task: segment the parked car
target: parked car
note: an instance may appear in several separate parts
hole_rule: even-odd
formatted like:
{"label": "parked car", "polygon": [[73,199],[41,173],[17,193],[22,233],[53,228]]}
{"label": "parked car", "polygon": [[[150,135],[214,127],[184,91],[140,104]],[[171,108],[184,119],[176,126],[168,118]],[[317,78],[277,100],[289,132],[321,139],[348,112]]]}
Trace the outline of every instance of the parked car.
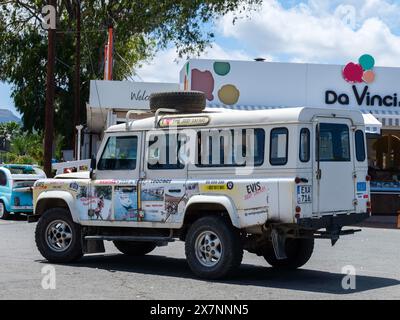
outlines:
{"label": "parked car", "polygon": [[0,165],[0,218],[7,219],[11,214],[18,213],[31,214],[33,213],[32,194],[32,187],[36,180],[46,178],[45,174],[39,167],[31,165],[12,164]]}
{"label": "parked car", "polygon": [[[150,104],[159,107],[154,117],[131,122],[127,113],[127,123],[109,127],[105,133],[96,159],[92,159],[90,172],[79,172],[59,175],[54,179],[38,180],[34,187],[34,200],[35,214],[28,221],[38,221],[35,234],[38,250],[50,262],[70,262],[80,259],[84,253],[104,252],[104,240],[113,241],[118,250],[127,255],[145,255],[157,247],[179,239],[185,242],[185,251],[189,266],[197,276],[210,279],[222,278],[234,272],[242,262],[243,250],[263,256],[268,263],[277,269],[293,269],[301,267],[311,258],[315,239],[326,238],[336,243],[340,236],[354,233],[361,230],[341,228],[360,222],[370,216],[370,201],[365,142],[365,126],[362,114],[355,110],[318,108],[288,108],[272,110],[233,112],[178,113],[192,105],[188,93],[174,95],[166,93],[158,96],[158,102],[151,99]],[[172,95],[174,111],[165,103]]]}

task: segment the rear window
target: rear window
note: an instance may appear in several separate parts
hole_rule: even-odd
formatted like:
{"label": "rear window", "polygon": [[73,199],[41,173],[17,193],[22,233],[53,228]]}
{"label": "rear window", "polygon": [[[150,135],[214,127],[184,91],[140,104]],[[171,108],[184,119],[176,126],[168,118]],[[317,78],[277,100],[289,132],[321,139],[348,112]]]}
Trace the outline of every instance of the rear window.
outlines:
{"label": "rear window", "polygon": [[[204,130],[197,133],[198,151],[198,157],[196,166],[201,167],[243,167],[247,165],[261,166],[264,161],[265,135],[264,129],[258,128],[250,128],[246,129],[226,129],[214,131],[215,136],[214,140],[211,131]],[[249,159],[249,163],[245,162]]]}
{"label": "rear window", "polygon": [[270,141],[270,165],[285,165],[288,160],[288,128],[275,128],[271,130]]}
{"label": "rear window", "polygon": [[318,150],[319,152],[319,157],[320,161],[342,162],[346,161],[350,161],[350,150],[349,127],[345,124],[320,123],[320,138],[318,142],[318,134],[316,138],[317,140],[317,147],[319,143],[319,148],[316,148],[317,155],[316,157],[318,160]]}
{"label": "rear window", "polygon": [[357,161],[363,162],[366,158],[365,145],[364,138],[364,134],[362,130],[357,130],[355,133],[356,154]]}
{"label": "rear window", "polygon": [[300,144],[299,157],[301,162],[308,162],[310,159],[310,133],[309,129],[305,128],[302,128],[300,132]]}

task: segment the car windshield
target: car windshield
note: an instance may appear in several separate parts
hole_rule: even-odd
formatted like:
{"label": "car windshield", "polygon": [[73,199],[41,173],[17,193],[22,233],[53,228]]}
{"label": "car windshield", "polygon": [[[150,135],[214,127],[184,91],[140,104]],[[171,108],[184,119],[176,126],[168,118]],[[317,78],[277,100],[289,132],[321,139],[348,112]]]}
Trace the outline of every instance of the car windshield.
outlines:
{"label": "car windshield", "polygon": [[7,169],[9,169],[11,174],[25,174],[29,175],[30,174],[34,175],[38,174],[35,170],[34,168],[30,167],[10,167]]}

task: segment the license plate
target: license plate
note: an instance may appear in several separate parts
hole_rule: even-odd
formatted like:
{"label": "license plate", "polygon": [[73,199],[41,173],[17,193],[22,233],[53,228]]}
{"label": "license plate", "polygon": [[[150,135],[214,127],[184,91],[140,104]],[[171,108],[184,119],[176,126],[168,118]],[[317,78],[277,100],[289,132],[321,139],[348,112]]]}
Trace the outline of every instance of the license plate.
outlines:
{"label": "license plate", "polygon": [[297,203],[311,203],[312,201],[312,190],[311,185],[299,185],[301,186],[297,186]]}

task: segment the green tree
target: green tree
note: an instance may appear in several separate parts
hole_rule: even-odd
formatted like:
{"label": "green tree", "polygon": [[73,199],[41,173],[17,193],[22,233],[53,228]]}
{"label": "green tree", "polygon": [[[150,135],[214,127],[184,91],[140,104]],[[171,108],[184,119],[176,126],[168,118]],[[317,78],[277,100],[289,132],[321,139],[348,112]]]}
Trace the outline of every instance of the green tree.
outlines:
{"label": "green tree", "polygon": [[[229,12],[253,9],[262,0],[122,0],[118,1],[108,0],[81,0],[82,39],[81,78],[81,120],[86,121],[85,104],[88,100],[90,79],[102,79],[103,52],[107,34],[107,26],[113,24],[115,31],[115,62],[113,75],[115,80],[123,80],[133,74],[136,67],[153,56],[156,51],[164,48],[172,43],[180,56],[189,56],[203,51],[213,38],[212,28],[207,28],[216,18]],[[17,109],[22,115],[24,128],[30,132],[43,130],[44,117],[47,47],[47,32],[41,28],[41,11],[47,0],[0,0],[0,80],[7,81],[13,85],[12,95]],[[75,9],[78,0],[59,0],[57,9],[56,60],[55,76],[56,82],[55,111],[55,129],[70,142],[74,133],[73,118],[73,74],[76,24]]]}

